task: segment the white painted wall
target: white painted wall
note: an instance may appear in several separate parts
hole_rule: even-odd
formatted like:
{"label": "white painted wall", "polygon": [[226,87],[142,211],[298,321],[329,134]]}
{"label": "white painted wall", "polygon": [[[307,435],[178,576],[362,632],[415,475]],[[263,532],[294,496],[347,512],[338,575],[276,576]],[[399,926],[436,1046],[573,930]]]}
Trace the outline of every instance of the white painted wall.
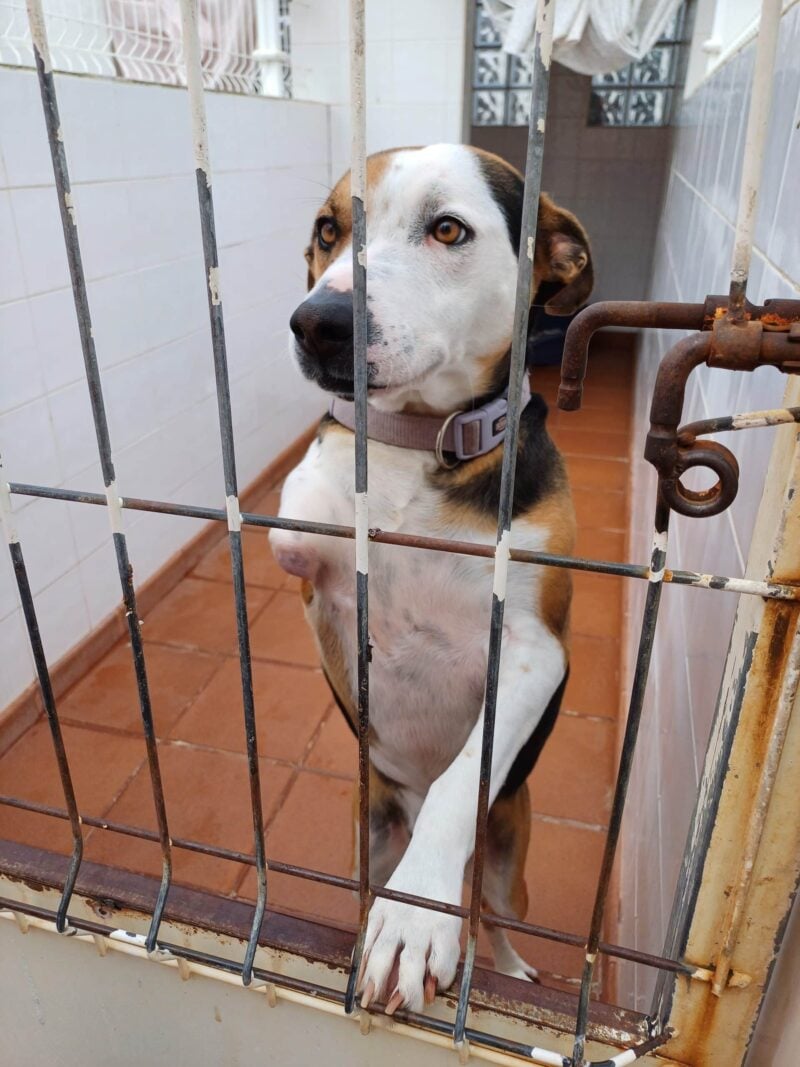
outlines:
{"label": "white painted wall", "polygon": [[[219,438],[187,101],[184,90],[64,75],[56,78],[120,493],[224,507]],[[325,105],[212,93],[207,98],[240,487],[244,487],[323,410],[321,395],[301,379],[287,353],[288,317],[305,292],[304,249],[313,215],[329,183],[328,114]],[[29,69],[0,69],[0,445],[8,480],[103,491],[36,77]],[[31,580],[48,658],[53,662],[113,610],[121,597],[105,509],[16,497],[16,521]],[[0,709],[35,677],[7,551],[0,552]],[[125,518],[136,579],[143,582],[197,530],[197,521],[127,512]]]}
{"label": "white painted wall", "polygon": [[[692,811],[736,606],[735,596],[669,586],[664,591],[649,688],[623,832],[621,943],[656,952],[661,950],[684,843]],[[753,43],[712,74],[681,107],[665,203],[656,242],[650,299],[694,302],[727,289],[754,55]],[[757,303],[771,297],[800,298],[800,230],[796,222],[800,191],[800,73],[796,58],[800,39],[800,5],[795,4],[782,18],[775,72],[775,91],[766,154],[748,296]],[[738,457],[741,470],[739,494],[729,511],[711,519],[673,519],[667,565],[727,575],[743,575],[757,509],[768,470],[772,431],[757,430],[716,436]],[[646,332],[637,373],[630,558],[644,562],[649,558],[655,483],[654,470],[640,458],[648,423],[648,408],[658,363],[679,333]],[[683,415],[684,422],[737,412],[781,406],[786,379],[772,368],[739,374],[701,367],[691,375]],[[655,972],[626,965],[621,968],[622,1002],[647,1011]],[[632,658],[639,633],[644,583],[629,582],[629,652]],[[755,1058],[753,1064],[787,1064],[795,1060]]]}
{"label": "white painted wall", "polygon": [[[367,146],[369,153],[397,146],[461,141],[468,0],[370,0],[366,5],[366,46]],[[331,104],[331,155],[334,181],[349,168],[350,146],[349,101],[349,0],[292,0],[292,57],[294,96],[324,101]]]}

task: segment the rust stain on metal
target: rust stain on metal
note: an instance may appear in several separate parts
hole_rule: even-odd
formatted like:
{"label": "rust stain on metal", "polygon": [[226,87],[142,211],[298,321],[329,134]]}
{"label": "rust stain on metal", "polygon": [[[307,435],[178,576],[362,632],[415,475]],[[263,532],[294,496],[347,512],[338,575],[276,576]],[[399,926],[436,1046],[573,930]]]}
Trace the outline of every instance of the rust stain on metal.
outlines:
{"label": "rust stain on metal", "polygon": [[[713,981],[692,981],[681,976],[677,977],[677,988],[684,994],[678,1034],[665,1050],[669,1055],[687,1058],[696,1065],[720,1064],[720,1034],[730,1032],[733,1018],[738,1018],[732,999],[752,995],[751,985],[759,989],[767,978],[765,973],[749,974],[749,968],[735,967],[737,928],[726,929],[737,907],[736,890],[745,895],[750,887],[749,872],[741,872],[741,842],[746,841],[754,818],[763,817],[766,810],[758,811],[756,803],[763,767],[769,750],[781,688],[800,614],[799,605],[767,601],[747,680],[747,690],[740,728],[728,773],[736,798],[725,808],[724,837],[740,846],[732,848],[736,864],[725,868],[725,881],[719,885],[717,895],[700,904],[713,927],[715,944],[714,957],[698,965],[699,971],[715,973],[719,954],[728,950],[724,987],[715,989]],[[783,886],[766,877],[758,880],[758,888],[777,902],[783,899]]]}
{"label": "rust stain on metal", "polygon": [[[800,300],[769,299],[762,307],[746,301],[736,322],[728,320],[729,297],[725,295],[710,295],[702,304],[638,301],[608,301],[595,303],[586,308],[571,322],[566,335],[558,400],[558,407],[563,410],[578,410],[581,405],[584,379],[586,374],[589,342],[596,331],[605,327],[621,326],[650,329],[678,329],[712,331],[723,322],[733,330],[757,322],[767,331],[789,331],[800,322]],[[740,336],[726,342],[728,354],[732,344],[744,342]],[[753,369],[735,367],[731,369]]]}

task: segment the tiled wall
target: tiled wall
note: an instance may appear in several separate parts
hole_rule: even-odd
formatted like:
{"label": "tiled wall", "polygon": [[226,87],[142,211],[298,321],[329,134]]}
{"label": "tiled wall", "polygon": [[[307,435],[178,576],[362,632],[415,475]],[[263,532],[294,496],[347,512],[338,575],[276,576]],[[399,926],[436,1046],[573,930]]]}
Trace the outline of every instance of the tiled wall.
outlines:
{"label": "tiled wall", "polygon": [[[224,495],[188,106],[183,90],[61,75],[57,84],[120,493],[220,506]],[[245,486],[322,411],[322,397],[302,380],[287,353],[287,319],[306,288],[303,254],[312,216],[329,182],[328,115],[325,105],[214,94],[207,97],[240,486]],[[0,442],[7,479],[103,491],[36,77],[30,70],[4,68],[0,70]],[[52,663],[116,607],[120,593],[105,509],[16,497],[16,522],[35,595],[47,655]],[[33,679],[33,668],[6,549],[0,555],[0,709]],[[150,575],[198,529],[194,520],[127,512],[130,555],[139,581]]]}
{"label": "tiled wall", "polygon": [[[623,834],[620,939],[645,950],[660,952],[737,603],[733,596],[667,586],[664,595],[647,700]],[[701,301],[707,293],[726,293],[754,55],[752,43],[721,68],[685,102],[680,113],[663,216],[658,231],[650,296],[662,300]],[[748,294],[751,300],[800,296],[800,128],[800,65],[800,6],[795,5],[783,16],[774,78],[775,91]],[[731,509],[719,516],[705,520],[673,519],[668,565],[732,575],[742,575],[773,441],[770,429],[716,437],[736,453],[741,467],[740,491]],[[684,421],[781,405],[785,379],[769,367],[748,375],[704,368],[692,374],[684,408]],[[647,413],[657,364],[678,334],[647,332],[642,345],[636,386],[631,559],[648,560],[655,482],[652,469],[639,458],[648,424]],[[647,1009],[654,980],[653,971],[625,966],[621,969],[621,1002]],[[644,593],[641,583],[630,583],[628,603],[629,653],[634,656]]]}
{"label": "tiled wall", "polygon": [[[216,504],[221,500],[218,433],[187,103],[182,90],[60,75],[58,90],[120,489],[123,494]],[[292,7],[294,102],[213,93],[207,97],[240,484],[245,485],[322,410],[319,394],[303,383],[286,354],[287,319],[306,288],[302,255],[314,213],[334,179],[349,166],[348,0],[294,0]],[[0,68],[0,446],[9,479],[102,490],[36,78],[29,70]],[[436,2],[376,0],[367,5],[368,149],[461,139],[466,4],[461,0]],[[98,508],[16,498],[17,522],[33,585],[48,655],[54,661],[107,615],[120,598],[106,515]],[[0,709],[32,680],[33,670],[7,553],[0,553]],[[192,520],[127,513],[131,555],[139,581],[153,573],[197,528]]]}
{"label": "tiled wall", "polygon": [[[577,214],[591,238],[596,280],[592,299],[645,299],[666,178],[673,130],[669,128],[621,128],[587,126],[591,80],[556,63],[552,67],[542,186],[556,201]],[[471,127],[471,143],[499,154],[524,171],[527,136],[526,127]]]}
{"label": "tiled wall", "polygon": [[[366,5],[366,39],[367,149],[371,152],[398,146],[461,141],[467,0],[402,0],[371,0]],[[292,0],[292,58],[294,94],[299,98],[322,100],[331,104],[331,155],[334,180],[349,167],[350,149],[349,98],[349,0]]]}

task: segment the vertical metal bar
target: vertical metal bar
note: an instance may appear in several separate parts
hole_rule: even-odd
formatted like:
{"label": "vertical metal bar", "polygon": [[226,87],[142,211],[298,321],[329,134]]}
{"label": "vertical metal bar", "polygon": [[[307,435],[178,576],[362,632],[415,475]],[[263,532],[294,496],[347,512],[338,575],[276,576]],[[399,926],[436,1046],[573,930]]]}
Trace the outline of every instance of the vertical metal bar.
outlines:
{"label": "vertical metal bar", "polygon": [[245,986],[251,982],[253,964],[267,899],[267,873],[250,649],[241,535],[241,517],[238,497],[231,402],[222,306],[207,130],[197,17],[197,0],[181,0],[184,56],[191,113],[197,185],[216,385],[237,627],[257,879],[257,898],[253,922],[242,968],[242,979]]}
{"label": "vertical metal bar", "polygon": [[349,1014],[353,1009],[371,899],[369,884],[369,681],[368,572],[369,521],[368,512],[367,405],[366,210],[366,144],[364,0],[350,0],[351,168],[353,293],[353,328],[355,427],[355,532],[357,632],[357,676],[359,792],[359,933],[356,943],[345,997],[345,1009]]}
{"label": "vertical metal bar", "polygon": [[44,16],[41,0],[26,0],[33,48],[49,143],[78,325],[110,521],[132,650],[137,687],[162,855],[162,879],[146,942],[148,951],[154,951],[171,878],[171,847],[160,771],[131,565],[128,556],[120,499],[117,490],[107,421],[96,353],[73,200],[61,128]]}
{"label": "vertical metal bar", "polygon": [[459,1046],[464,1039],[478,933],[486,841],[491,771],[508,563],[510,558],[510,533],[523,379],[525,371],[527,331],[533,281],[534,252],[536,239],[551,61],[555,0],[538,0],[534,39],[534,58],[522,218],[511,354],[508,402],[508,421],[503,453],[486,686],[482,746],[467,946],[455,1022],[454,1041]]}
{"label": "vertical metal bar", "polygon": [[579,997],[572,1063],[572,1067],[583,1067],[590,993],[611,877],[621,826],[643,707],[664,577],[668,535],[669,509],[659,496],[655,514],[650,580],[646,597],[628,713],[607,836],[600,871],[587,943]]}
{"label": "vertical metal bar", "polygon": [[83,854],[83,841],[81,824],[70,771],[35,609],[34,601],[21,548],[14,526],[9,488],[0,458],[0,517],[8,544],[26,624],[47,719],[51,734],[71,829],[73,845],[72,853],[56,915],[56,927],[59,933],[68,932],[67,913]]}
{"label": "vertical metal bar", "polygon": [[772,99],[775,59],[782,0],[762,0],[761,17],[757,42],[753,82],[745,139],[743,164],[732,261],[728,317],[736,321],[744,320],[744,305],[752,248],[758,196]]}

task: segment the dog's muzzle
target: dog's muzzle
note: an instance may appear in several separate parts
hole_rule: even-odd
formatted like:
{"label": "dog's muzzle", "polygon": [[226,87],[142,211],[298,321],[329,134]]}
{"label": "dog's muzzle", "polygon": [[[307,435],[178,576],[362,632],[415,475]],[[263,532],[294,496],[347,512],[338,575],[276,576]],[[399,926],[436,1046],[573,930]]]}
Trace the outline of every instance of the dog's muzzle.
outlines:
{"label": "dog's muzzle", "polygon": [[295,337],[298,362],[304,375],[318,384],[325,390],[341,396],[353,397],[353,304],[351,292],[342,292],[326,288],[311,296],[298,306],[290,320],[290,327]]}

